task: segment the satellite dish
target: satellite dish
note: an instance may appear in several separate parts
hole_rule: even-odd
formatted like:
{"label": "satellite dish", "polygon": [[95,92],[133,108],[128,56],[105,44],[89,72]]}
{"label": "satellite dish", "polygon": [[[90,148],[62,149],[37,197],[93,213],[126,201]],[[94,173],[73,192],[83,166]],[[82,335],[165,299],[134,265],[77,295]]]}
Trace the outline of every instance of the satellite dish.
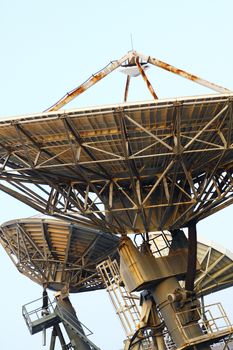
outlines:
{"label": "satellite dish", "polygon": [[0,237],[1,243],[19,271],[40,285],[46,284],[50,289],[60,291],[64,285],[68,286],[70,292],[80,292],[101,289],[105,287],[102,280],[96,271],[96,264],[103,260],[109,256],[115,256],[119,238],[107,232],[103,232],[89,225],[79,225],[65,222],[60,220],[36,218],[27,218],[7,222],[2,225]]}
{"label": "satellite dish", "polygon": [[[199,236],[197,244],[197,260],[200,267],[196,272],[194,284],[194,290],[198,297],[207,295],[233,286],[233,253],[220,245],[214,242]],[[163,234],[159,233],[150,233],[152,251],[155,257],[164,256],[168,255],[169,251],[168,244],[172,241],[171,235],[168,231]],[[167,241],[164,240],[164,234],[165,234]],[[181,282],[181,283],[183,287],[183,282]]]}

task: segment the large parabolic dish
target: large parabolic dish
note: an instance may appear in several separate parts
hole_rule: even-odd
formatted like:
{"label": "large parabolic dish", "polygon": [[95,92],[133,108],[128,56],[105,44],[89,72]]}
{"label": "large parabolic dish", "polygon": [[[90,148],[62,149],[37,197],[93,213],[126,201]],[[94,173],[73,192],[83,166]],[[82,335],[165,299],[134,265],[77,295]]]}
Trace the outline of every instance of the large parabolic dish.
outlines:
{"label": "large parabolic dish", "polygon": [[48,112],[32,115],[5,119],[0,121],[0,160],[2,164],[0,178],[0,189],[6,192],[41,212],[79,222],[83,220],[80,216],[89,218],[95,225],[117,233],[143,232],[184,227],[192,220],[198,221],[233,203],[233,185],[232,178],[233,162],[232,103],[233,93],[184,98],[160,100],[142,103],[129,103],[91,108]]}
{"label": "large parabolic dish", "polygon": [[69,287],[69,292],[77,292],[90,291],[105,288],[104,284],[101,278],[96,271],[96,264],[110,256],[115,257],[119,241],[119,238],[110,234],[105,232],[101,232],[97,229],[87,225],[81,225],[69,224],[60,220],[32,218],[14,220],[6,223],[1,226],[0,241],[6,251],[16,266],[19,271],[40,285],[47,285],[49,289],[60,290],[64,286]]}

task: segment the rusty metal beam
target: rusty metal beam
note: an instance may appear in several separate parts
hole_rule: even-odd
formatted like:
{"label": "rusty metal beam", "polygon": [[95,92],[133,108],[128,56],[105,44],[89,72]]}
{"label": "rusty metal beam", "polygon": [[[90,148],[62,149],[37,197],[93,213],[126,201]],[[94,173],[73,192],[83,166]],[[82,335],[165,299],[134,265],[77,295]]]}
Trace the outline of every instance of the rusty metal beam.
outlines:
{"label": "rusty metal beam", "polygon": [[94,85],[105,77],[110,73],[122,65],[126,60],[130,60],[132,56],[131,52],[124,56],[120,59],[112,62],[109,64],[104,68],[87,79],[84,83],[80,85],[76,88],[69,92],[65,95],[58,101],[52,106],[48,108],[45,112],[56,111],[58,110],[78,96],[84,92],[89,88]]}
{"label": "rusty metal beam", "polygon": [[[135,51],[131,51],[120,59],[112,62],[104,68],[90,77],[82,84],[77,87],[66,94],[59,100],[55,104],[48,108],[45,112],[56,111],[58,110],[101,80],[124,63],[135,58],[136,64],[152,95],[156,99],[158,98],[152,87],[141,66],[139,62],[139,58],[143,61],[151,64],[187,79],[220,93],[228,93],[232,91],[228,89],[208,81],[197,76],[175,67],[167,63],[152,57],[143,55]],[[127,81],[125,90],[124,101],[127,100],[129,80],[127,76]]]}
{"label": "rusty metal beam", "polygon": [[230,105],[226,104],[219,113],[217,113],[203,128],[191,139],[192,140],[188,142],[184,147],[184,149],[186,149],[192,145],[199,136],[212,124],[219,118],[223,115],[223,113],[230,107],[228,106]]}
{"label": "rusty metal beam", "polygon": [[128,93],[130,81],[130,77],[131,76],[127,75],[126,83],[124,97],[124,102],[126,102],[128,97]]}
{"label": "rusty metal beam", "polygon": [[141,65],[139,61],[139,56],[138,58],[137,56],[135,61],[139,71],[149,90],[154,99],[158,99],[158,97],[155,92],[149,80],[148,79],[146,74]]}
{"label": "rusty metal beam", "polygon": [[197,76],[187,72],[183,70],[157,59],[150,56],[146,56],[138,54],[138,55],[144,59],[149,63],[175,74],[199,84],[203,86],[213,90],[220,93],[227,93],[232,92],[232,91],[226,88],[208,81]]}

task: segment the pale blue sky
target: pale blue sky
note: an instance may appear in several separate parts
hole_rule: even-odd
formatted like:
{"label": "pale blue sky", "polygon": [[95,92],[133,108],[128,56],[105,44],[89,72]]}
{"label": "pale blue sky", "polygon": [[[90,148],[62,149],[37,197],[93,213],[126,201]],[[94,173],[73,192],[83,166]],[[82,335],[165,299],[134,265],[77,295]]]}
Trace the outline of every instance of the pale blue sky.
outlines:
{"label": "pale blue sky", "polygon": [[[130,35],[132,32],[134,48],[138,51],[165,61],[228,88],[233,90],[233,51],[232,47],[233,25],[232,17],[233,4],[231,0],[170,0],[165,1],[149,0],[144,2],[137,0],[114,1],[44,0],[37,1],[21,0],[0,0],[0,41],[1,49],[0,62],[1,116],[33,113],[43,111],[65,94],[111,61],[119,58],[131,49]],[[0,304],[0,321],[1,327],[0,338],[1,348],[24,350],[32,348],[37,350],[42,349],[40,335],[31,337],[21,315],[21,305],[40,296],[41,289],[25,277],[18,273],[7,256],[1,249],[0,253],[0,273],[2,281]],[[105,293],[99,292],[86,295],[73,295],[72,300],[80,313],[80,318],[96,334],[92,339],[105,350],[119,350],[122,346],[123,333]],[[114,73],[71,103],[69,107],[77,107],[122,101],[125,77],[118,72]],[[148,75],[159,97],[182,96],[199,94],[212,92],[189,82],[155,68],[148,71]],[[197,226],[201,235],[219,243],[233,251],[232,218],[232,206],[215,216],[205,220]],[[33,215],[34,211],[0,192],[1,214],[1,222],[11,219]],[[139,77],[132,82],[132,89],[129,95],[130,100],[144,100],[152,98]],[[224,292],[213,295],[210,300],[217,301],[221,300],[233,321],[232,298],[232,288]]]}

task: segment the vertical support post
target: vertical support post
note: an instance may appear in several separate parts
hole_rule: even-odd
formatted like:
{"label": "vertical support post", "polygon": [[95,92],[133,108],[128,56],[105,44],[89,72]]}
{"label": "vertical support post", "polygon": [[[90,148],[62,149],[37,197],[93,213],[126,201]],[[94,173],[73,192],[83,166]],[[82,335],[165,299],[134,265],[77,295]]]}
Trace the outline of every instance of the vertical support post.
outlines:
{"label": "vertical support post", "polygon": [[188,230],[188,263],[186,276],[185,285],[185,289],[189,291],[193,291],[194,289],[194,283],[196,271],[197,255],[197,239],[196,222],[193,221],[189,223]]}
{"label": "vertical support post", "polygon": [[64,337],[61,330],[59,325],[57,325],[53,328],[55,328],[57,336],[58,336],[61,346],[62,350],[66,350],[67,348]]}
{"label": "vertical support post", "polygon": [[125,89],[124,98],[124,102],[126,102],[128,97],[128,93],[130,81],[130,77],[128,74],[127,77]]}
{"label": "vertical support post", "polygon": [[153,328],[153,326],[157,327],[157,328],[156,332],[151,331],[152,340],[154,348],[154,349],[161,350],[166,350],[166,347],[163,335],[163,330],[164,326],[161,320],[158,315],[158,313],[155,302],[151,295],[148,291],[145,291],[141,293],[141,302],[142,306],[141,313],[140,325],[141,327],[145,326],[145,325]]}
{"label": "vertical support post", "polygon": [[[179,275],[185,271],[185,264],[183,261],[183,269],[179,268],[180,264],[180,260],[186,256],[185,251],[178,254],[173,254],[176,249],[181,250],[185,247],[185,240],[181,237],[181,233],[178,231],[173,233],[172,242],[169,254],[173,255],[172,260],[165,257],[156,258],[139,251],[133,244],[129,238],[123,240],[119,250],[121,261],[121,272],[123,280],[130,291],[140,291],[145,285],[150,292],[161,314],[165,324],[173,340],[178,348],[189,347],[193,339],[200,339],[197,345],[198,350],[210,350],[210,346],[201,339],[203,332],[199,323],[199,314],[192,312],[200,306],[195,296],[182,288],[179,282],[180,277]],[[196,227],[195,224],[191,227],[192,238],[195,240]],[[194,282],[192,278],[189,287],[191,288]],[[176,270],[176,274],[174,274],[174,267]],[[192,267],[193,261],[189,266]],[[155,274],[153,271],[157,271]]]}
{"label": "vertical support post", "polygon": [[52,332],[51,337],[50,346],[49,350],[54,350],[55,348],[56,339],[57,333],[55,328],[54,326]]}
{"label": "vertical support post", "polygon": [[[171,277],[164,280],[155,287],[150,289],[155,301],[159,308],[163,318],[166,326],[171,336],[177,347],[183,347],[187,343],[189,339],[195,338],[201,336],[203,333],[197,321],[189,322],[185,327],[180,325],[177,319],[176,313],[176,309],[180,307],[179,302],[171,302],[168,297],[169,293],[173,294],[175,291],[180,289],[180,285],[175,277]],[[201,345],[200,343],[200,349],[205,350],[210,350],[209,346]],[[187,300],[186,305],[189,308],[190,303]]]}
{"label": "vertical support post", "polygon": [[42,346],[46,346],[46,330],[47,329],[43,328],[42,335]]}

